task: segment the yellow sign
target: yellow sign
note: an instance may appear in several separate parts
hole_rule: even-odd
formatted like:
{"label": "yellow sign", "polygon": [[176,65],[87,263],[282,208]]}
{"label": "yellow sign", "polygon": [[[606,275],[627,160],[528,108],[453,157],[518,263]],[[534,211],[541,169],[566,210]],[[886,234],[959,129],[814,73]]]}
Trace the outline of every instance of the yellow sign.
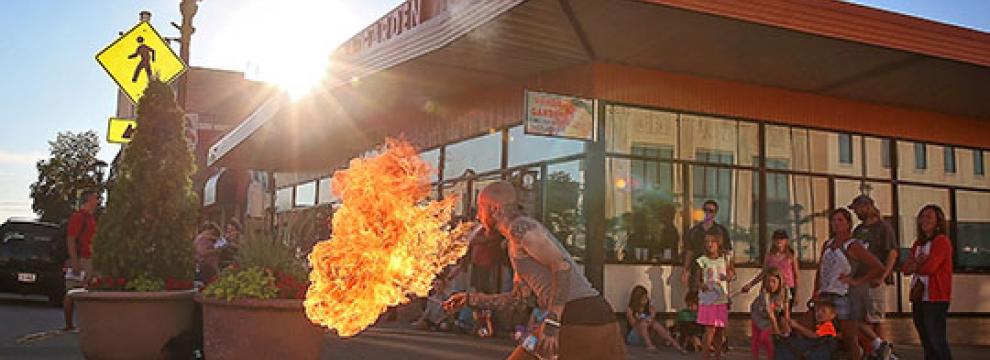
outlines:
{"label": "yellow sign", "polygon": [[186,71],[186,66],[148,22],[141,22],[127,32],[96,55],[96,60],[106,71],[128,97],[136,104],[145,90],[153,75],[167,84]]}
{"label": "yellow sign", "polygon": [[110,118],[109,121],[107,135],[107,141],[110,143],[116,143],[121,144],[130,142],[137,127],[137,123],[134,119],[114,118]]}

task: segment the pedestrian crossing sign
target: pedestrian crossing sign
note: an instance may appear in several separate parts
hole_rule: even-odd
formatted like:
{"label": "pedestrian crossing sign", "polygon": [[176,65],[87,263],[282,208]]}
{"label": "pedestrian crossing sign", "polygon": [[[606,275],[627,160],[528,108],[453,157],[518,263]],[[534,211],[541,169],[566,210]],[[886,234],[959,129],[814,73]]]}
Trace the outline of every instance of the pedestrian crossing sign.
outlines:
{"label": "pedestrian crossing sign", "polygon": [[136,104],[147,87],[150,80],[153,76],[168,84],[183,73],[187,67],[149,23],[142,21],[128,31],[96,55],[96,60],[117,84],[130,100]]}
{"label": "pedestrian crossing sign", "polygon": [[110,143],[115,143],[122,144],[130,142],[137,127],[137,123],[134,119],[116,118],[110,118],[109,121],[107,135],[107,141]]}

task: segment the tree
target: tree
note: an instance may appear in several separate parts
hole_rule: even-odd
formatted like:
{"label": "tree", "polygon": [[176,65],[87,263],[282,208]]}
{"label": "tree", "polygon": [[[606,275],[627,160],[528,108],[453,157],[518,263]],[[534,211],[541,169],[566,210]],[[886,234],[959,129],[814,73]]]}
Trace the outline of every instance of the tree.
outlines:
{"label": "tree", "polygon": [[193,191],[191,177],[195,169],[193,157],[183,133],[183,111],[177,107],[172,89],[157,79],[150,82],[137,107],[137,128],[130,144],[124,151],[116,173],[114,185],[110,190],[106,213],[102,216],[94,242],[94,266],[102,275],[121,276],[130,279],[142,276],[152,279],[192,279],[194,267],[192,240],[195,234],[199,207],[198,195]]}
{"label": "tree", "polygon": [[80,193],[85,190],[90,189],[102,192],[104,185],[98,167],[106,164],[99,161],[96,157],[100,149],[98,135],[92,130],[80,133],[60,132],[54,141],[49,141],[50,159],[37,161],[38,180],[30,186],[30,195],[33,201],[32,210],[39,215],[42,221],[59,222],[65,219],[70,215]]}

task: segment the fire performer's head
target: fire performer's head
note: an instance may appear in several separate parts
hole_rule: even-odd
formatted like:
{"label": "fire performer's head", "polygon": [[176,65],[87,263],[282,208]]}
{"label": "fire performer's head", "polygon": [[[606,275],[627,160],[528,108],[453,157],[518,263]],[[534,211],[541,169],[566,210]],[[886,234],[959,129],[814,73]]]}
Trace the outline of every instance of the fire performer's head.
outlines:
{"label": "fire performer's head", "polygon": [[478,219],[484,227],[486,231],[486,236],[492,237],[496,234],[501,226],[509,224],[512,220],[521,215],[521,211],[515,187],[510,182],[504,181],[498,181],[487,186],[482,190],[478,196],[477,205],[478,209],[477,214]]}

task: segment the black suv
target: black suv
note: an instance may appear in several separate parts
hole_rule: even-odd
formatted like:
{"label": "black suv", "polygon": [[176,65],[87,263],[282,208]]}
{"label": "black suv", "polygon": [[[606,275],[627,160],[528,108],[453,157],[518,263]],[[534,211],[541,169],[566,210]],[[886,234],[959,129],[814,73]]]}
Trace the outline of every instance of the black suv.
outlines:
{"label": "black suv", "polygon": [[64,268],[65,255],[63,234],[60,225],[36,221],[11,219],[0,226],[0,292],[12,292],[24,294],[35,294],[47,296],[51,305],[60,306],[65,295]]}

